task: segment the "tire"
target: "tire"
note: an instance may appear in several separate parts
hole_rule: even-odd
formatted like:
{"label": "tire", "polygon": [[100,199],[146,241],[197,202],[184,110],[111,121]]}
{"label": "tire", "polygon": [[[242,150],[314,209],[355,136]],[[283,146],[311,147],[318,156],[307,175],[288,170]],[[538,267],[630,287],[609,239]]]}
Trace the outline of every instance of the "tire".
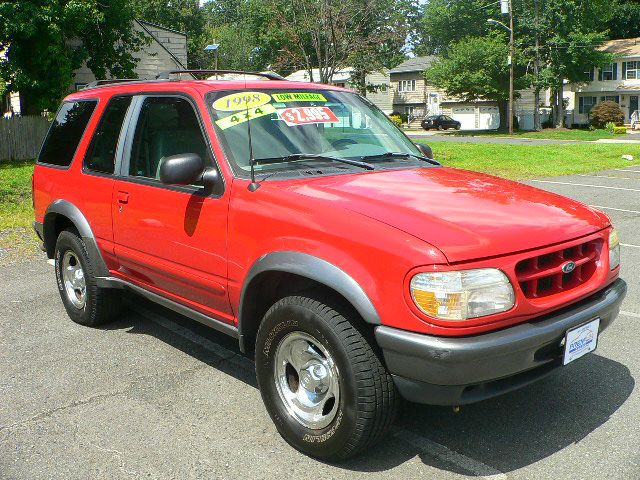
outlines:
{"label": "tire", "polygon": [[456,130],[460,130],[461,129],[461,125],[459,124],[458,123],[455,127]]}
{"label": "tire", "polygon": [[[74,230],[69,229],[61,232],[57,239],[54,256],[57,285],[64,306],[70,318],[75,322],[85,326],[96,327],[114,319],[120,310],[122,297],[122,292],[118,290],[102,288],[97,286],[94,270],[89,259],[84,242]],[[76,273],[79,269],[80,273]]]}
{"label": "tire", "polygon": [[[256,343],[256,374],[263,401],[279,433],[291,446],[308,455],[326,461],[335,462],[355,456],[383,438],[393,423],[397,410],[399,397],[392,379],[385,367],[372,335],[349,306],[321,292],[306,295],[285,297],[274,304],[265,315],[259,328]],[[324,383],[315,384],[314,392],[323,391],[326,386],[328,391],[320,395],[322,408],[314,426],[308,418],[300,420],[300,410],[283,398],[292,392],[309,393],[310,389],[304,389],[305,376],[312,381],[315,377],[293,367],[294,362],[285,364],[281,359],[289,352],[302,351],[312,372],[316,372],[314,364],[320,358],[324,363]],[[303,341],[312,347],[305,350],[298,347]]]}
{"label": "tire", "polygon": [[439,125],[438,128],[438,130],[442,131],[446,129],[441,125]]}

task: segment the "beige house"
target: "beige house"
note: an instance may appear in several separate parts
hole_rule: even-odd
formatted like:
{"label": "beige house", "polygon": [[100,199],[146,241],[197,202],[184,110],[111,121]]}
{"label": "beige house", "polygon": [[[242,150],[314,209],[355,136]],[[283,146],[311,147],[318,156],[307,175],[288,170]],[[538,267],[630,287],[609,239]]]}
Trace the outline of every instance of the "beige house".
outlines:
{"label": "beige house", "polygon": [[[161,72],[170,70],[187,69],[187,34],[141,20],[135,20],[133,29],[143,33],[149,43],[139,52],[132,54],[138,61],[135,70],[135,78],[146,79],[153,79]],[[79,90],[96,79],[88,66],[84,65],[74,72],[74,90]]]}
{"label": "beige house", "polygon": [[[141,20],[135,20],[134,29],[143,33],[148,40],[148,44],[139,52],[132,54],[138,61],[135,71],[136,78],[145,79],[152,79],[159,73],[167,70],[186,69],[187,63],[187,38],[186,34]],[[4,116],[20,115],[21,111],[20,97],[18,91],[0,98],[0,114]],[[85,64],[74,72],[74,77],[71,90],[77,91],[97,79]],[[0,57],[4,56],[4,52],[0,52]]]}
{"label": "beige house", "polygon": [[588,81],[582,84],[574,84],[569,87],[575,94],[575,107],[571,115],[567,119],[567,123],[574,125],[588,125],[590,111],[596,104],[609,99],[619,104],[625,114],[625,123],[633,126],[640,125],[639,111],[640,85],[640,37],[637,38],[612,40],[603,45],[600,49],[617,55],[617,60],[613,63],[600,68],[592,68],[588,74]]}
{"label": "beige house", "polygon": [[[448,115],[461,123],[461,128],[465,130],[481,130],[498,129],[500,122],[500,116],[497,102],[486,100],[480,100],[473,102],[466,102],[456,97],[447,95],[445,91],[426,83],[424,77],[424,71],[436,57],[433,56],[422,56],[408,59],[390,71],[390,79],[392,96],[393,112],[408,115],[409,127],[419,127],[421,121],[425,116],[443,114]],[[522,90],[515,104],[515,110],[521,129],[533,129],[534,95],[533,90]],[[548,94],[543,100],[548,103]]]}

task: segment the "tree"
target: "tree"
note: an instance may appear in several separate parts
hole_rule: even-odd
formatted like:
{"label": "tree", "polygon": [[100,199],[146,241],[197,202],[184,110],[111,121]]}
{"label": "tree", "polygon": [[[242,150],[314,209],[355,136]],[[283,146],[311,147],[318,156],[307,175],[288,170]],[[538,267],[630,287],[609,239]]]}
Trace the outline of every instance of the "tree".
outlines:
{"label": "tree", "polygon": [[428,55],[445,54],[452,45],[466,37],[483,37],[496,29],[487,23],[487,18],[500,18],[500,7],[498,2],[489,2],[485,0],[430,0],[424,5],[417,27],[414,50],[419,55]]}
{"label": "tree", "polygon": [[607,26],[610,38],[614,39],[621,38],[632,38],[640,36],[640,3],[636,0],[618,0],[610,5],[611,13]]}
{"label": "tree", "polygon": [[128,0],[137,18],[169,28],[174,29],[187,34],[187,40],[188,60],[190,65],[199,66],[204,60],[204,48],[207,44],[207,40],[204,36],[206,17],[201,8],[198,0]]}
{"label": "tree", "polygon": [[[409,0],[269,0],[270,20],[260,38],[277,38],[281,46],[275,61],[276,66],[287,68],[294,66],[306,68],[312,81],[329,82],[336,70],[353,64],[356,68],[356,86],[361,90],[366,74],[387,65],[391,59],[397,59],[403,48],[410,26],[408,20],[411,9],[416,9],[418,5]],[[319,78],[313,78],[312,68],[319,68]]]}
{"label": "tree", "polygon": [[[492,33],[486,36],[476,37],[468,37],[452,44],[448,47],[447,54],[438,57],[425,72],[426,81],[430,84],[436,85],[445,90],[448,95],[458,97],[464,101],[491,100],[498,102],[500,111],[500,129],[505,130],[508,116],[507,107],[509,95],[509,66],[507,60],[509,51],[508,46],[502,33]],[[517,78],[516,88],[524,88],[529,82],[527,76],[521,74]],[[518,66],[519,57],[513,59]]]}
{"label": "tree", "polygon": [[[556,99],[554,111],[557,125],[561,126],[564,115],[562,99],[565,79],[573,83],[584,82],[592,66],[599,66],[612,61],[612,56],[597,49],[607,37],[604,24],[611,14],[610,0],[512,0],[515,20],[515,35],[520,63],[520,88],[531,86],[539,93],[541,89],[552,88]],[[421,43],[415,48],[419,53],[438,54],[446,58],[457,43],[468,38],[488,38],[496,28],[487,23],[488,18],[501,19],[498,2],[488,2],[481,0],[431,0],[425,5],[418,33]],[[476,91],[486,90],[490,86],[468,85]]]}
{"label": "tree", "polygon": [[22,0],[18,2],[0,2],[0,51],[5,51],[5,58],[0,61],[0,83],[6,83],[6,90],[10,92],[20,92],[22,113],[26,115],[38,113],[45,109],[52,110],[58,106],[60,100],[69,90],[73,77],[73,71],[78,68],[86,61],[87,65],[98,78],[104,78],[108,71],[112,76],[133,77],[136,62],[131,53],[138,51],[143,44],[143,37],[133,30],[133,14],[126,0],[112,0],[108,2],[63,0]]}

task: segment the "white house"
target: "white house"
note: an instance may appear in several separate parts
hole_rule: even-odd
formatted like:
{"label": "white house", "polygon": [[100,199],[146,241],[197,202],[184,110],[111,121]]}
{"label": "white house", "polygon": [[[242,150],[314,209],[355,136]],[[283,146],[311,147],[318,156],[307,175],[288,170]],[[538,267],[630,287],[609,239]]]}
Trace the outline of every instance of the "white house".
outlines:
{"label": "white house", "polygon": [[588,75],[588,83],[573,85],[572,89],[575,93],[575,107],[571,124],[576,125],[587,125],[589,120],[589,113],[594,106],[602,101],[610,100],[619,104],[625,114],[625,123],[631,124],[633,119],[638,123],[638,116],[640,92],[640,37],[636,38],[612,40],[603,45],[600,49],[617,55],[617,60],[613,63],[600,68],[592,68]]}
{"label": "white house", "polygon": [[[388,70],[384,69],[382,71],[370,73],[366,75],[365,80],[366,84],[375,87],[375,91],[365,93],[367,98],[385,113],[389,115],[392,111],[391,99],[389,93],[389,75]],[[329,84],[350,89],[353,73],[353,67],[345,67],[337,69],[330,80]],[[297,70],[285,78],[291,81],[309,82],[311,81],[308,70]],[[314,82],[319,82],[320,76],[319,68],[313,68],[312,73]]]}

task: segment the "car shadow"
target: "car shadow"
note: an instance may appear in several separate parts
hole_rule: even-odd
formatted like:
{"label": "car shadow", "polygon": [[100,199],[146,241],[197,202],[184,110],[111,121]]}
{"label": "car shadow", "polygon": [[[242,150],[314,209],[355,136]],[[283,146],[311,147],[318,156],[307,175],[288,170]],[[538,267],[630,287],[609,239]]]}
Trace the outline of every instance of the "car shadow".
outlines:
{"label": "car shadow", "polygon": [[[484,467],[506,473],[533,464],[581,440],[606,422],[625,402],[634,390],[635,382],[628,368],[617,362],[594,353],[585,356],[566,368],[562,368],[536,383],[497,398],[462,407],[457,414],[451,409],[403,402],[393,433],[385,440],[360,457],[338,464],[340,468],[360,472],[372,472],[388,470],[418,456],[425,465],[460,474],[480,476],[478,472],[469,469],[468,463],[454,460],[463,456]],[[129,333],[151,335],[181,351],[257,389],[252,357],[239,353],[237,340],[136,296],[134,303],[146,312],[126,310],[119,320],[105,327],[111,329],[128,329]],[[200,338],[185,338],[176,328],[196,333]],[[407,432],[411,438],[427,439],[421,444],[406,440]],[[169,321],[170,329],[163,325],[163,321]],[[147,320],[152,315],[156,321]]]}

